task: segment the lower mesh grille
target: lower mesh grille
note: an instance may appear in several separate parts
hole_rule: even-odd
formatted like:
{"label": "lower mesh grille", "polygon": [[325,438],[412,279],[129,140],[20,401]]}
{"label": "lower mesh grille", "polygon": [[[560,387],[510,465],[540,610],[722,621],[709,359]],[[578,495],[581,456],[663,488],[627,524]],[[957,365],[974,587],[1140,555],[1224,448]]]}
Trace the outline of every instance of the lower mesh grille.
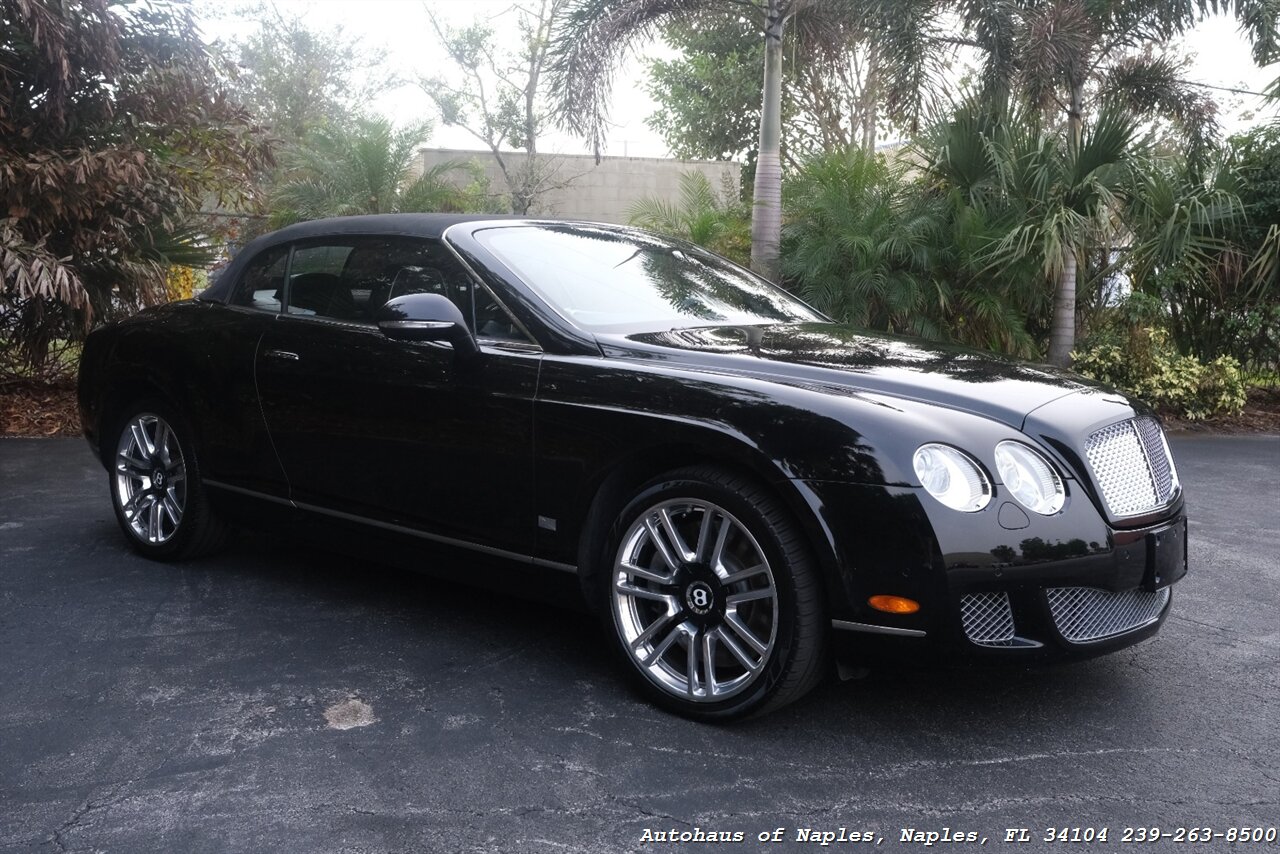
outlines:
{"label": "lower mesh grille", "polygon": [[1053,619],[1063,637],[1072,643],[1083,643],[1100,640],[1133,630],[1155,621],[1170,598],[1169,588],[1153,592],[1138,589],[1116,592],[1084,587],[1050,588],[1046,593]]}
{"label": "lower mesh grille", "polygon": [[1008,595],[1004,592],[985,592],[963,595],[961,601],[962,626],[966,635],[974,644],[986,646],[1008,646],[1013,644],[1015,635],[1014,623]]}

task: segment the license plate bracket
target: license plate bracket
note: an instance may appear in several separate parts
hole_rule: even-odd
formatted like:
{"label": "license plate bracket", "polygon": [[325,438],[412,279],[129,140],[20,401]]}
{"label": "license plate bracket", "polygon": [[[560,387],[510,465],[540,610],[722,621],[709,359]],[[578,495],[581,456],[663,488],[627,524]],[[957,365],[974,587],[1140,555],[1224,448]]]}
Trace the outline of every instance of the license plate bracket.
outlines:
{"label": "license plate bracket", "polygon": [[1142,588],[1148,591],[1156,591],[1172,584],[1184,577],[1187,571],[1187,528],[1185,516],[1169,525],[1147,533],[1146,538],[1147,561]]}

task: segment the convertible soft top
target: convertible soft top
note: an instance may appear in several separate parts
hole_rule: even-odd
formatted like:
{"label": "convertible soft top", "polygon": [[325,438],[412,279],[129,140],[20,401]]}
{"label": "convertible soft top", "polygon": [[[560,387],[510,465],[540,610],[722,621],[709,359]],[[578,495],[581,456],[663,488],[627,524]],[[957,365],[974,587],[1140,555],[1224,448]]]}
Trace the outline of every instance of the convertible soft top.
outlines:
{"label": "convertible soft top", "polygon": [[250,242],[237,253],[213,285],[206,289],[198,298],[202,300],[222,302],[226,301],[242,267],[261,250],[285,242],[326,236],[371,234],[384,235],[399,235],[427,238],[439,238],[447,228],[458,223],[499,220],[521,220],[530,218],[496,214],[402,213],[340,217],[301,222],[261,236]]}

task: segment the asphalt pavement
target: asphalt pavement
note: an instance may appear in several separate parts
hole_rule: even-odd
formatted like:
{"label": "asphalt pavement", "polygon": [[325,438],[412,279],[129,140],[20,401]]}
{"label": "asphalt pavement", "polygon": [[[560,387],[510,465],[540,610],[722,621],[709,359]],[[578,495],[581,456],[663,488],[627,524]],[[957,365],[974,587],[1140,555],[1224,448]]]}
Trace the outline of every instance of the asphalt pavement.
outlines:
{"label": "asphalt pavement", "polygon": [[[1173,614],[1155,639],[1099,660],[1044,669],[894,670],[822,687],[803,701],[764,718],[725,728],[696,724],[657,711],[634,696],[606,653],[600,629],[582,613],[347,558],[293,539],[245,535],[216,557],[182,565],[152,564],[129,551],[113,519],[103,472],[80,440],[0,440],[0,852],[533,852],[862,850],[853,833],[868,831],[884,851],[1280,851],[1265,832],[1280,821],[1280,437],[1192,437],[1171,442],[1189,498],[1191,572],[1176,588]],[[1208,842],[1124,842],[1125,828],[1207,828],[1225,834]],[[1104,829],[1108,841],[1044,843],[1046,829]],[[1231,827],[1264,828],[1260,843],[1227,844]],[[835,834],[828,846],[799,840],[806,830]],[[741,834],[742,842],[703,842],[711,833]],[[1005,842],[1009,828],[1026,828],[1028,843]],[[783,828],[777,843],[758,840]]]}

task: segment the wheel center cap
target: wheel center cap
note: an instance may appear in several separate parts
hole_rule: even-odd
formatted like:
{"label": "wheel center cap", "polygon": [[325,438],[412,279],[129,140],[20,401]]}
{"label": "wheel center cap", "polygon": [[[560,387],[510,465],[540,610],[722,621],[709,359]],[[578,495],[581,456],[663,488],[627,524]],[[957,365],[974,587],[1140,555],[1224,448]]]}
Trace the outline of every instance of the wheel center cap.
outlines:
{"label": "wheel center cap", "polygon": [[710,585],[702,581],[695,581],[685,589],[685,602],[691,612],[696,615],[701,616],[705,615],[711,611],[715,603],[714,593]]}
{"label": "wheel center cap", "polygon": [[151,478],[153,485],[157,488],[164,488],[166,475],[162,469],[156,469],[152,474],[152,478]]}

